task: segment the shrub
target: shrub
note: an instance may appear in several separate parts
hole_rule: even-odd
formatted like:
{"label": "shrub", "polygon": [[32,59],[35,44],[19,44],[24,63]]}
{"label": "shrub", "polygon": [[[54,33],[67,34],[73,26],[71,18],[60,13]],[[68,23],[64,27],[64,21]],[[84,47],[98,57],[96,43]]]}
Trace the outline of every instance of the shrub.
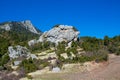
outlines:
{"label": "shrub", "polygon": [[65,43],[63,42],[60,43],[59,42],[57,46],[56,53],[59,57],[61,53],[65,53]]}
{"label": "shrub", "polygon": [[33,53],[44,51],[50,49],[51,47],[55,47],[55,44],[48,41],[44,41],[46,42],[40,42],[33,45],[28,48],[31,50],[32,54]]}
{"label": "shrub", "polygon": [[27,78],[32,80],[34,78],[30,75],[27,75]]}
{"label": "shrub", "polygon": [[95,59],[99,62],[103,61],[107,61],[108,59],[108,51],[104,50],[99,50],[96,54]]}
{"label": "shrub", "polygon": [[2,66],[4,66],[4,64],[8,63],[8,62],[10,59],[8,55],[9,54],[4,54],[2,57],[0,64]]}
{"label": "shrub", "polygon": [[120,49],[117,49],[116,53],[114,54],[119,55],[120,55]]}
{"label": "shrub", "polygon": [[98,39],[94,37],[82,37],[84,38],[80,38],[82,39],[80,43],[81,45],[80,46],[86,51],[95,51],[99,50],[102,46],[100,46],[104,44],[103,43],[101,39]]}
{"label": "shrub", "polygon": [[30,59],[26,60],[28,59],[23,60],[20,65],[20,67],[24,67],[22,68],[24,69],[26,73],[33,72],[37,70],[37,66],[36,66],[31,58]]}
{"label": "shrub", "polygon": [[111,53],[115,53],[117,51],[117,47],[113,45],[109,46],[108,47],[108,51]]}
{"label": "shrub", "polygon": [[104,45],[107,46],[109,45],[110,39],[108,36],[105,36],[104,39]]}

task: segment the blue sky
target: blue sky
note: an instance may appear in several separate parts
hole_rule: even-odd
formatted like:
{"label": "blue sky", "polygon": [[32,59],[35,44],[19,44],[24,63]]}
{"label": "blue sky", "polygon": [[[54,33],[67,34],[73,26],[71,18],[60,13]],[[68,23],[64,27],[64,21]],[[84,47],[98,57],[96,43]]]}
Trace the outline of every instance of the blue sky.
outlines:
{"label": "blue sky", "polygon": [[1,0],[0,3],[0,22],[9,21],[18,21],[27,20],[31,20],[34,25],[42,31],[45,31],[51,29],[51,27],[57,24],[62,24],[75,26],[80,32],[80,36],[94,36],[99,38],[103,38],[106,34],[107,35],[111,37],[120,34],[120,1],[118,0]]}

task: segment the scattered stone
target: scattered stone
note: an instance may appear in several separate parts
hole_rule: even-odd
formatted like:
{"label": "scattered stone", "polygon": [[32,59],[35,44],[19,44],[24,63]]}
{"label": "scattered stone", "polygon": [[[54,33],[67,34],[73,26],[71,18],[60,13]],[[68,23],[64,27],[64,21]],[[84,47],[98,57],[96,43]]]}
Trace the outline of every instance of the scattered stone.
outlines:
{"label": "scattered stone", "polygon": [[59,55],[65,59],[68,59],[69,57],[68,58],[67,53],[63,53]]}
{"label": "scattered stone", "polygon": [[32,32],[36,34],[39,34],[35,28],[32,24],[30,20],[26,20],[21,22],[26,28],[27,29]]}
{"label": "scattered stone", "polygon": [[14,66],[18,66],[21,62],[22,61],[14,61]]}
{"label": "scattered stone", "polygon": [[31,40],[28,42],[29,47],[30,46],[31,46],[37,43],[37,40],[35,39]]}
{"label": "scattered stone", "polygon": [[60,68],[58,67],[54,67],[52,70],[52,72],[60,72]]}

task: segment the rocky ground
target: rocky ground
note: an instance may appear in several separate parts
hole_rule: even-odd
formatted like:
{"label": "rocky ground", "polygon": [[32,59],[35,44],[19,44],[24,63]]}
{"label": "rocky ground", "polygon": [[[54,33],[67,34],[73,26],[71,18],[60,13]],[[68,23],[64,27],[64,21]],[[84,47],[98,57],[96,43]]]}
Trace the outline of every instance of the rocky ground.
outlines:
{"label": "rocky ground", "polygon": [[[33,75],[33,80],[120,80],[120,68],[119,70],[120,66],[120,56],[109,55],[111,56],[109,56],[109,60],[108,62],[104,62],[99,64],[95,63],[91,62],[93,63],[85,63],[84,66],[84,71],[81,70],[81,68],[78,68],[78,65],[72,67],[71,72],[70,70],[67,72],[63,72],[53,73],[47,72],[43,74],[38,74],[40,73],[38,70],[37,74],[38,73],[37,75]],[[25,80],[24,78],[23,80]]]}

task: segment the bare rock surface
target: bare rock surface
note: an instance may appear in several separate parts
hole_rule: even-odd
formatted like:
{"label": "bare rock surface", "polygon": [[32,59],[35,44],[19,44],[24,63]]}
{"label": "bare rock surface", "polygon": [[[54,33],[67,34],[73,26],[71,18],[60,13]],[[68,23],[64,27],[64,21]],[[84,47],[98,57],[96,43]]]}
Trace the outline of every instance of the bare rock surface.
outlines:
{"label": "bare rock surface", "polygon": [[21,22],[26,28],[27,29],[31,32],[37,34],[39,34],[33,25],[30,20],[26,20]]}
{"label": "bare rock surface", "polygon": [[9,56],[11,59],[20,58],[18,57],[23,57],[30,58],[31,56],[32,59],[37,58],[36,55],[30,53],[30,51],[25,47],[23,47],[19,45],[18,45],[14,47],[13,46],[9,46],[8,48]]}
{"label": "bare rock surface", "polygon": [[60,25],[56,27],[55,27],[48,31],[43,33],[40,37],[38,41],[41,42],[46,41],[44,40],[52,42],[57,44],[59,42],[66,41],[64,42],[69,42],[75,40],[77,37],[78,39],[78,36],[80,32],[76,30],[75,30],[73,26],[64,25]]}
{"label": "bare rock surface", "polygon": [[3,30],[9,31],[13,28],[17,28],[22,27],[26,29],[27,30],[28,30],[33,33],[37,34],[41,34],[41,33],[37,31],[37,30],[33,25],[30,20],[24,20],[26,21],[21,21],[19,22],[13,21],[2,23],[0,25],[0,29],[5,29]]}

